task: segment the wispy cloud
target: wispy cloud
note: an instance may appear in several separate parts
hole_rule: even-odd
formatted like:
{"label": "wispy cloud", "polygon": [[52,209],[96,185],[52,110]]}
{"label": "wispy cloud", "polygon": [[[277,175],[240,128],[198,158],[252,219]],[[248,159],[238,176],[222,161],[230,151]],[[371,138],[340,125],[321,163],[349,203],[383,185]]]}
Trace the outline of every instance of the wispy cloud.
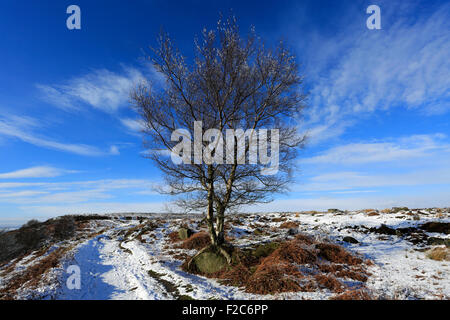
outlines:
{"label": "wispy cloud", "polygon": [[320,43],[321,50],[317,50],[317,46],[311,45],[314,50],[306,57],[309,64],[310,76],[314,82],[310,95],[310,106],[307,119],[312,142],[320,142],[330,137],[340,135],[355,121],[360,117],[378,110],[386,110],[392,108],[400,108],[417,111],[425,115],[443,113],[450,111],[450,56],[450,19],[450,4],[444,4],[437,8],[430,14],[425,13],[420,17],[415,17],[410,10],[398,8],[390,1],[383,4],[383,20],[383,30],[366,30],[364,25],[343,23],[344,28],[331,38],[315,34],[313,43]]}
{"label": "wispy cloud", "polygon": [[124,126],[129,130],[134,133],[136,133],[141,131],[144,129],[144,125],[143,121],[139,119],[129,118],[122,118],[120,120],[123,126]]}
{"label": "wispy cloud", "polygon": [[129,194],[142,195],[155,195],[152,191],[154,186],[154,181],[142,179],[105,179],[103,180],[77,181],[67,182],[56,182],[0,183],[0,195],[2,202],[26,204],[53,204],[68,203],[72,204],[111,199],[119,195],[115,193],[117,190],[125,191]]}
{"label": "wispy cloud", "polygon": [[420,157],[431,156],[436,152],[450,152],[450,145],[443,139],[447,137],[442,134],[435,134],[433,135],[415,135],[397,139],[393,141],[387,141],[364,143],[352,143],[339,146],[329,149],[316,156],[301,160],[300,163],[307,163],[344,164],[376,163],[403,160],[409,160]]}
{"label": "wispy cloud", "polygon": [[335,191],[340,190],[349,192],[356,189],[373,188],[386,188],[396,186],[423,186],[440,184],[445,185],[450,181],[450,169],[442,168],[431,170],[433,169],[415,170],[404,173],[377,173],[349,171],[340,171],[313,176],[308,182],[298,185],[291,190],[295,191]]}
{"label": "wispy cloud", "polygon": [[300,160],[300,164],[304,168],[306,173],[298,180],[302,182],[291,189],[300,192],[324,192],[329,193],[337,191],[352,193],[376,189],[376,193],[383,192],[391,187],[426,186],[435,185],[448,186],[450,179],[450,144],[446,135],[440,134],[430,135],[412,135],[394,139],[392,138],[381,141],[353,143],[337,146],[321,152],[315,156]]}
{"label": "wispy cloud", "polygon": [[37,88],[41,90],[44,99],[45,99],[57,107],[67,110],[76,110],[81,108],[85,105],[110,113],[115,111],[120,107],[127,105],[129,96],[130,90],[136,83],[144,79],[143,73],[135,68],[124,67],[122,72],[119,73],[110,71],[105,69],[95,70],[88,74],[74,78],[63,84],[49,85],[38,84]]}
{"label": "wispy cloud", "polygon": [[116,112],[119,108],[128,106],[130,90],[138,83],[144,81],[150,81],[157,86],[161,86],[163,82],[161,75],[150,65],[145,64],[139,68],[122,66],[122,70],[115,72],[105,69],[94,70],[87,74],[73,78],[62,84],[37,84],[36,87],[40,90],[43,99],[60,108],[69,111],[79,110],[86,106],[101,110],[105,112],[112,113]]}
{"label": "wispy cloud", "polygon": [[0,198],[17,198],[30,197],[46,194],[49,192],[41,191],[36,191],[26,190],[28,191],[9,192],[0,192]]}
{"label": "wispy cloud", "polygon": [[40,147],[62,151],[85,156],[93,156],[116,155],[119,153],[117,146],[111,146],[109,151],[104,151],[94,146],[83,144],[76,144],[60,142],[39,134],[35,132],[36,128],[39,127],[37,120],[29,117],[21,117],[13,115],[13,116],[0,117],[0,135],[9,136]]}
{"label": "wispy cloud", "polygon": [[53,167],[49,166],[37,166],[29,168],[23,169],[10,172],[0,173],[0,179],[9,179],[32,178],[47,178],[60,176],[67,173],[74,173],[77,171],[70,170],[66,170]]}
{"label": "wispy cloud", "polygon": [[62,205],[58,204],[57,205],[23,206],[20,208],[25,212],[32,214],[50,216],[57,216],[65,214],[106,213],[124,213],[128,212],[133,213],[167,212],[167,204],[163,202],[132,202],[128,203],[124,202],[93,202],[90,203]]}

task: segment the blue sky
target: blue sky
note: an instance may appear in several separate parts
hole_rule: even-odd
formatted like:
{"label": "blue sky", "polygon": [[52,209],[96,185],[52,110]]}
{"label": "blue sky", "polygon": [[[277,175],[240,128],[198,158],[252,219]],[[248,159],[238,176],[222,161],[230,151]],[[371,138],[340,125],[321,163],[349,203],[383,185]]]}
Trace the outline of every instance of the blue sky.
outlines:
{"label": "blue sky", "polygon": [[[0,225],[19,224],[30,218],[41,219],[67,213],[99,212],[163,211],[169,199],[152,192],[152,186],[160,182],[160,174],[142,155],[143,149],[136,115],[129,109],[128,95],[130,88],[142,78],[160,79],[153,69],[142,59],[145,48],[155,45],[156,34],[163,26],[188,58],[192,55],[194,35],[199,35],[203,27],[214,28],[220,12],[226,15],[231,11],[237,16],[243,33],[254,25],[258,34],[269,44],[284,39],[300,61],[309,95],[308,106],[300,127],[311,136],[298,160],[300,167],[290,193],[276,197],[273,203],[248,210],[283,210],[322,209],[336,207],[347,209],[404,205],[414,207],[450,206],[450,4],[446,1],[146,1],[8,1],[0,2],[0,62]],[[381,9],[381,30],[366,29],[366,7],[376,3]],[[66,8],[74,3],[81,8],[81,30],[68,30]]]}

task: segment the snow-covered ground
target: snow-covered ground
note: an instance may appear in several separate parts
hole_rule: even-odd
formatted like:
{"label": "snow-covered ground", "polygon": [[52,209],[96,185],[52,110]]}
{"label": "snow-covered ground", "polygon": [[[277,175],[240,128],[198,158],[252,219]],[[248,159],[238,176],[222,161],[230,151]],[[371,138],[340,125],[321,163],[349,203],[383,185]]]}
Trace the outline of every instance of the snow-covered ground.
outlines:
{"label": "snow-covered ground", "polygon": [[[37,287],[24,286],[17,290],[15,298],[62,299],[273,299],[328,299],[335,294],[325,289],[312,292],[285,293],[273,295],[259,295],[246,293],[240,288],[222,285],[218,281],[182,271],[180,267],[183,261],[174,258],[174,252],[192,254],[196,252],[174,248],[167,235],[177,230],[181,223],[187,223],[194,229],[199,230],[198,223],[201,219],[196,216],[170,216],[158,215],[142,221],[114,219],[90,222],[91,231],[95,236],[76,239],[56,244],[54,249],[60,247],[70,247],[61,259],[60,265],[47,271]],[[350,250],[363,255],[375,263],[368,270],[371,274],[366,285],[376,298],[387,299],[450,299],[450,262],[432,260],[426,257],[425,250],[431,247],[425,243],[414,243],[399,235],[389,235],[366,231],[371,228],[378,228],[383,224],[393,229],[416,227],[430,221],[450,222],[449,211],[439,212],[431,209],[424,211],[386,213],[363,211],[324,213],[291,213],[245,214],[229,217],[229,233],[235,245],[242,246],[262,241],[288,238],[287,229],[280,228],[281,223],[298,222],[300,231],[318,238],[327,238],[341,244]],[[6,271],[10,263],[0,268],[0,288],[8,286],[8,281],[45,257],[44,255],[34,259],[32,254],[17,261],[13,270]],[[70,274],[66,272],[69,265],[78,265],[81,272],[81,289],[69,289],[65,284]],[[449,239],[449,234],[423,232],[428,236]],[[349,235],[358,241],[354,245],[340,240]],[[136,228],[141,222],[155,226],[143,232],[141,227]],[[263,234],[257,236],[256,229],[265,230]]]}

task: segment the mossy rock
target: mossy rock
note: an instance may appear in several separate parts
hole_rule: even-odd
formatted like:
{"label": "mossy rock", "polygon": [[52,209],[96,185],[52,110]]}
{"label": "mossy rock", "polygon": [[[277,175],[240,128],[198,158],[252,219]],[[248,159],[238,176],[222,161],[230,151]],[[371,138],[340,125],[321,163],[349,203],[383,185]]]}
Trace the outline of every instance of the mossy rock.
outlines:
{"label": "mossy rock", "polygon": [[445,245],[446,247],[450,247],[450,239],[446,239],[434,237],[430,237],[427,242],[428,242],[429,245]]}
{"label": "mossy rock", "polygon": [[343,241],[349,243],[355,244],[359,243],[359,241],[352,237],[348,236],[347,236],[343,238]]}
{"label": "mossy rock", "polygon": [[228,265],[227,261],[223,255],[219,252],[213,249],[204,252],[194,258],[193,263],[198,271],[202,273],[215,273],[220,271]]}
{"label": "mossy rock", "polygon": [[254,230],[253,233],[253,234],[257,236],[265,234],[264,233],[264,231],[258,228]]}
{"label": "mossy rock", "polygon": [[252,255],[257,258],[263,257],[267,257],[269,255],[278,248],[280,244],[277,242],[269,242],[271,243],[267,243],[259,245],[252,251]]}
{"label": "mossy rock", "polygon": [[186,228],[182,227],[184,228],[180,228],[178,232],[179,238],[182,240],[184,240],[190,237],[194,232],[190,229]]}

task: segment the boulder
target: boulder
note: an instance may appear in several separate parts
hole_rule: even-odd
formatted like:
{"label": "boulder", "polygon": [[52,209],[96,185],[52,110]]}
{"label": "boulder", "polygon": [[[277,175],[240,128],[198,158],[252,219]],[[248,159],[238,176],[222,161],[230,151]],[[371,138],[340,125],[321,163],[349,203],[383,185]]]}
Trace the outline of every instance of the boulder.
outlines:
{"label": "boulder", "polygon": [[343,241],[349,243],[355,244],[359,243],[359,241],[352,237],[348,236],[347,236],[343,238]]}
{"label": "boulder", "polygon": [[434,237],[429,237],[427,241],[428,244],[431,245],[445,245],[446,247],[450,247],[450,239],[446,239]]}
{"label": "boulder", "polygon": [[296,228],[290,228],[287,233],[289,234],[287,235],[295,235],[299,233],[298,229]]}
{"label": "boulder", "polygon": [[439,233],[450,234],[450,223],[436,222],[427,222],[420,226],[421,229],[427,232],[434,232]]}
{"label": "boulder", "polygon": [[224,268],[228,265],[227,261],[223,255],[219,252],[213,249],[205,251],[193,259],[193,263],[196,269],[201,273],[205,273],[209,274],[218,272]]}
{"label": "boulder", "polygon": [[183,240],[187,239],[188,238],[195,233],[191,230],[191,229],[183,227],[179,229],[178,234],[180,239]]}
{"label": "boulder", "polygon": [[396,235],[396,230],[389,227],[384,224],[381,224],[381,226],[377,228],[373,227],[374,228],[370,228],[370,231],[375,233],[389,235]]}
{"label": "boulder", "polygon": [[396,213],[402,211],[409,211],[409,208],[407,207],[392,207],[391,211],[392,213]]}

